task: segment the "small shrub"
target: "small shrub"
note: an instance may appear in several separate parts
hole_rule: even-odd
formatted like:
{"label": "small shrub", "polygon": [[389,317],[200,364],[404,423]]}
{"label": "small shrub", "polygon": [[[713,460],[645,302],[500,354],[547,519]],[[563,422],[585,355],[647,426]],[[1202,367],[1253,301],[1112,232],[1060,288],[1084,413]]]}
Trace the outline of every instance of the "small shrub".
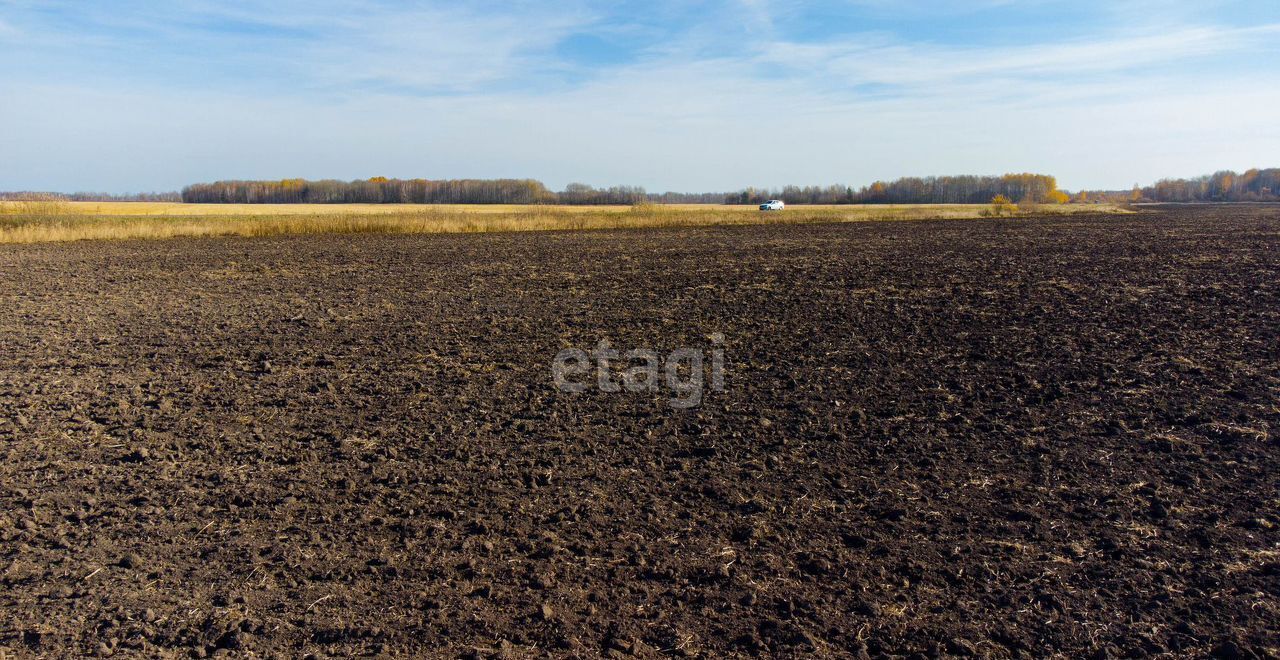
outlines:
{"label": "small shrub", "polygon": [[1012,202],[1009,198],[1003,195],[996,195],[991,201],[991,207],[983,214],[989,217],[1012,216],[1017,214],[1019,210],[1018,206]]}

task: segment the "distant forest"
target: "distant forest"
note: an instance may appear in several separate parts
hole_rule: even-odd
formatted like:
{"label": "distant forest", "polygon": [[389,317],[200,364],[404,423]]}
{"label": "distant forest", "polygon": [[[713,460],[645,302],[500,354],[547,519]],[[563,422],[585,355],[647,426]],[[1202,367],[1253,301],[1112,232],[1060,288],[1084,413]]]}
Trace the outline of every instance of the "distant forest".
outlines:
{"label": "distant forest", "polygon": [[112,194],[108,193],[79,192],[67,194],[61,193],[35,192],[26,191],[22,192],[0,192],[0,201],[28,201],[35,200],[46,201],[51,200],[85,202],[178,202],[182,201],[181,193],[177,192]]}
{"label": "distant forest", "polygon": [[73,201],[145,201],[203,203],[325,203],[391,203],[629,205],[644,202],[679,204],[758,204],[770,199],[781,199],[790,204],[922,204],[931,203],[986,204],[999,194],[1017,203],[1162,202],[1280,202],[1280,168],[1251,169],[1243,173],[1225,171],[1190,179],[1165,179],[1147,187],[1135,186],[1130,190],[1082,191],[1070,195],[1058,189],[1054,176],[1028,173],[997,176],[963,176],[909,177],[855,188],[842,185],[818,186],[788,186],[778,189],[748,188],[737,192],[677,193],[648,193],[643,187],[627,186],[597,188],[581,183],[570,184],[562,191],[552,191],[535,179],[460,180],[392,179],[381,177],[354,181],[289,179],[272,181],[223,181],[190,185],[179,192],[125,194],[0,192],[0,200],[46,198]]}
{"label": "distant forest", "polygon": [[[182,190],[182,200],[191,203],[273,203],[277,204],[300,203],[410,203],[421,204],[444,203],[467,204],[531,204],[556,201],[556,196],[540,182],[529,179],[463,180],[403,180],[375,177],[370,179],[353,181],[288,179],[277,181],[223,181],[190,185]],[[631,203],[621,200],[617,203]]]}
{"label": "distant forest", "polygon": [[1142,196],[1152,201],[1167,202],[1217,202],[1256,201],[1280,201],[1280,168],[1251,169],[1241,174],[1231,171],[1220,171],[1214,174],[1193,179],[1164,179],[1149,187],[1142,189]]}
{"label": "distant forest", "polygon": [[621,186],[599,189],[583,184],[571,184],[563,191],[553,192],[534,179],[472,180],[403,180],[380,177],[354,181],[288,179],[277,181],[223,181],[190,185],[181,192],[182,201],[193,203],[387,203],[518,204],[627,205],[643,202],[757,204],[768,199],[782,199],[789,203],[828,204],[927,203],[987,203],[1000,194],[1016,202],[1065,202],[1069,197],[1057,189],[1056,179],[1052,176],[1028,173],[998,176],[959,176],[898,179],[892,182],[877,182],[859,189],[843,186],[790,186],[775,190],[749,188],[735,193],[675,193],[649,194],[642,187]]}
{"label": "distant forest", "polygon": [[756,204],[769,199],[778,199],[795,204],[924,204],[928,203],[981,204],[989,203],[995,196],[1001,195],[1017,203],[1060,203],[1068,201],[1068,195],[1058,190],[1056,179],[1048,175],[1025,173],[1000,176],[949,176],[918,178],[914,177],[903,178],[890,182],[877,182],[859,189],[842,186],[810,186],[804,187],[790,186],[770,191],[749,189],[723,197],[725,204]]}
{"label": "distant forest", "polygon": [[100,202],[180,202],[182,198],[179,192],[148,193],[129,193],[116,195],[108,193],[79,192],[66,195],[67,201]]}
{"label": "distant forest", "polygon": [[1177,203],[1232,202],[1280,202],[1280,168],[1258,169],[1249,169],[1242,174],[1227,170],[1190,179],[1163,179],[1150,186],[1143,187],[1136,185],[1130,190],[1118,191],[1082,191],[1073,198],[1079,202],[1154,202]]}

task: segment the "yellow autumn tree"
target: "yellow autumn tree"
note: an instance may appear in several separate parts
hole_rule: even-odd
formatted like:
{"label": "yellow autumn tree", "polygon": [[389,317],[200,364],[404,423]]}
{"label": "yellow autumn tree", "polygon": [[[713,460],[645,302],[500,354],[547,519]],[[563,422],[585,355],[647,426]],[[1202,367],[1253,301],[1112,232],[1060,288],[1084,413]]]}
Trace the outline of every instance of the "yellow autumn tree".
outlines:
{"label": "yellow autumn tree", "polygon": [[997,194],[992,198],[990,208],[983,211],[983,216],[995,216],[1014,215],[1018,213],[1019,209],[1017,205],[1009,198],[1002,194]]}

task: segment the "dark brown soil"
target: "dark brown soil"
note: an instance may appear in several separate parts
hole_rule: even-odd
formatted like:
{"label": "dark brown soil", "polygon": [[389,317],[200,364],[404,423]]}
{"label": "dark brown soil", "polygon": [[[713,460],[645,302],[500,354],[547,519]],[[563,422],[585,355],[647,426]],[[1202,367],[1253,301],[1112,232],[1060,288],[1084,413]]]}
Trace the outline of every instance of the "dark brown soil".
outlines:
{"label": "dark brown soil", "polygon": [[[322,656],[879,655],[1278,657],[1280,639],[1280,209],[1259,207],[1166,209],[1131,218],[1108,217],[420,237],[376,236],[98,243],[0,248],[0,647],[10,655]],[[563,347],[706,347],[713,332],[726,335],[728,387],[687,412],[669,407],[670,393],[560,393],[551,385],[551,358]]]}

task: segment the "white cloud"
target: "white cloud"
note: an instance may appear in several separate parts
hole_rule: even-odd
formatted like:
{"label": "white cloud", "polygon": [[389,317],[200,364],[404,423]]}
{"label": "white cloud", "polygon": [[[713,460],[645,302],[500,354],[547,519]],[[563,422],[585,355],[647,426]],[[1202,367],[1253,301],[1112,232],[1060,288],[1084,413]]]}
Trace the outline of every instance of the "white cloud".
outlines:
{"label": "white cloud", "polygon": [[485,84],[509,79],[536,69],[541,62],[533,54],[550,48],[576,29],[584,27],[589,20],[585,15],[513,10],[487,15],[447,8],[430,8],[410,11],[383,12],[374,19],[343,30],[333,43],[320,44],[308,49],[307,68],[325,84],[339,86],[357,82],[396,85],[424,90],[477,91]]}
{"label": "white cloud", "polygon": [[898,42],[877,35],[864,35],[842,43],[812,44],[772,43],[755,61],[785,65],[802,76],[825,79],[835,75],[837,81],[849,84],[879,83],[907,87],[923,87],[975,80],[1020,77],[1045,77],[1074,78],[1089,74],[1119,72],[1236,52],[1243,55],[1275,47],[1275,41],[1280,35],[1280,25],[1264,25],[1248,28],[1195,27],[1157,34],[1142,33],[1121,37],[1010,47],[960,48]]}
{"label": "white cloud", "polygon": [[[424,176],[429,178],[532,176],[558,187],[576,179],[595,184],[635,183],[652,189],[725,190],[741,186],[844,182],[858,185],[896,176],[971,172],[1042,171],[1057,174],[1064,187],[1123,187],[1169,175],[1189,175],[1222,167],[1268,166],[1280,150],[1280,128],[1271,128],[1270,108],[1280,107],[1280,84],[1245,87],[1228,80],[1180,90],[1168,80],[1127,81],[1128,93],[1078,100],[1031,96],[997,109],[984,99],[959,96],[924,105],[911,98],[832,101],[800,85],[786,82],[763,94],[752,78],[708,77],[715,67],[702,64],[677,71],[640,71],[560,95],[492,95],[424,98],[369,95],[334,104],[211,93],[174,96],[160,90],[117,92],[54,87],[34,88],[0,109],[0,124],[25,128],[4,135],[0,177],[7,187],[124,190],[177,187],[193,181],[226,178]],[[1223,108],[1231,108],[1231,121],[1223,121]]]}
{"label": "white cloud", "polygon": [[[858,185],[895,176],[1035,170],[1057,174],[1066,187],[1115,187],[1227,167],[1266,166],[1280,150],[1280,130],[1269,115],[1280,105],[1280,72],[1263,68],[1208,70],[1199,64],[1208,58],[1247,60],[1276,55],[1280,25],[1244,28],[1185,25],[1160,32],[1138,26],[1085,39],[1017,46],[961,47],[907,41],[881,34],[805,43],[769,40],[764,29],[786,5],[779,0],[734,0],[748,7],[741,27],[759,30],[737,50],[699,48],[715,36],[695,30],[653,50],[649,57],[575,84],[536,87],[514,84],[560,66],[548,53],[552,44],[600,19],[585,8],[566,12],[528,3],[489,13],[425,4],[404,6],[285,2],[282,10],[264,18],[244,4],[186,0],[178,11],[247,22],[262,21],[319,36],[280,43],[248,60],[277,74],[277,89],[245,91],[221,84],[69,80],[60,86],[28,79],[0,105],[0,125],[22,129],[0,132],[0,186],[11,188],[134,190],[175,188],[192,181],[229,178],[424,176],[433,178],[531,176],[557,187],[576,179],[595,184],[637,183],[655,190],[726,190],[744,186],[843,182]],[[214,38],[167,14],[122,14],[113,21],[169,39],[206,40]],[[74,38],[110,40],[104,48],[127,47],[116,36],[49,33],[48,44]],[[20,85],[11,76],[1,93]]]}

